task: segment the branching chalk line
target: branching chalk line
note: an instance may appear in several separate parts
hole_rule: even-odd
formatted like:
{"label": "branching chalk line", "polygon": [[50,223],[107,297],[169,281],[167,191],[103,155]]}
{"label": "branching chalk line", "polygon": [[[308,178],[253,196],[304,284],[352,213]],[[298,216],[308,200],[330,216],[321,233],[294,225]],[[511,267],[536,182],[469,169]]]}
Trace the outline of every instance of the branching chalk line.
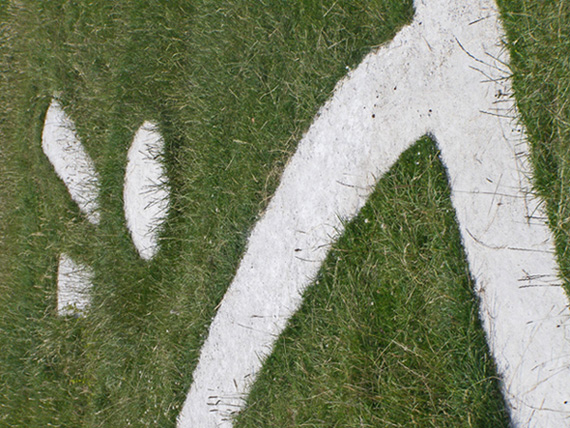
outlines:
{"label": "branching chalk line", "polygon": [[[155,124],[145,121],[135,135],[128,155],[123,196],[125,219],[135,247],[141,257],[146,260],[151,260],[159,249],[158,228],[166,218],[170,193],[162,160],[164,141]],[[46,113],[42,135],[42,149],[58,175],[66,186],[72,198],[91,223],[97,225],[100,221],[98,197],[99,193],[99,176],[91,159],[78,138],[74,123],[65,112],[57,100],[53,99]],[[58,294],[57,309],[59,315],[84,315],[89,308],[93,273],[90,267],[76,263],[68,254],[62,254],[59,259],[58,272]]]}
{"label": "branching chalk line", "polygon": [[193,382],[178,421],[178,428],[231,428],[234,414],[242,408],[251,386],[285,324],[300,305],[303,292],[317,274],[330,246],[343,230],[343,222],[355,217],[370,195],[376,182],[409,146],[427,133],[436,140],[450,177],[451,195],[471,272],[480,301],[480,317],[502,381],[502,387],[515,427],[569,427],[570,423],[570,313],[564,289],[555,284],[557,269],[550,230],[541,220],[532,218],[539,203],[532,195],[524,131],[518,121],[508,76],[509,57],[502,42],[504,35],[493,0],[415,0],[416,18],[399,32],[391,42],[372,53],[338,85],[331,99],[324,105],[287,166],[279,186],[266,211],[253,230],[241,263],[212,323],[193,378]]}

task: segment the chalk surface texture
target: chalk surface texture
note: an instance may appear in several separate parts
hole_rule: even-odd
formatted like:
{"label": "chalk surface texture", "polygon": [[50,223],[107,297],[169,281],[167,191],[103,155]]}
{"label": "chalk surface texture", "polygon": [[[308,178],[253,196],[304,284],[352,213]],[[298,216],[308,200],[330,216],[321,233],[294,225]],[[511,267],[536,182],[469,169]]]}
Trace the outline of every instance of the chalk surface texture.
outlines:
{"label": "chalk surface texture", "polygon": [[509,58],[502,41],[504,36],[496,6],[492,0],[415,0],[416,15],[412,23],[401,30],[392,41],[365,57],[361,64],[340,81],[331,99],[323,106],[286,167],[279,186],[264,215],[255,226],[237,272],[213,320],[193,378],[193,382],[178,421],[178,428],[230,428],[233,416],[243,407],[251,386],[280,333],[301,302],[303,291],[313,281],[331,245],[343,231],[343,221],[354,218],[370,195],[375,184],[409,146],[427,133],[436,140],[449,174],[452,198],[471,272],[480,301],[480,316],[502,383],[503,390],[515,427],[570,427],[570,316],[567,297],[559,283],[551,234],[537,208],[539,203],[532,195],[524,131],[517,119],[507,68]]}

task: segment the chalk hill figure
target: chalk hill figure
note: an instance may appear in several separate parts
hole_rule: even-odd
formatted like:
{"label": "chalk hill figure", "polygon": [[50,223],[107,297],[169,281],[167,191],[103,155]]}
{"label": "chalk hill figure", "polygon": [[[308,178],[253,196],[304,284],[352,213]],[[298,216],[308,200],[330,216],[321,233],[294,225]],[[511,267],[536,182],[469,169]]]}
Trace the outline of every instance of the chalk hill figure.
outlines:
{"label": "chalk hill figure", "polygon": [[566,295],[557,280],[557,268],[550,230],[536,214],[539,204],[531,190],[524,131],[518,120],[508,76],[509,58],[502,41],[504,37],[496,6],[492,0],[415,0],[416,15],[412,23],[401,30],[392,41],[370,54],[338,85],[331,99],[323,106],[285,170],[279,186],[266,211],[253,230],[241,263],[210,327],[178,425],[182,428],[231,428],[233,416],[244,406],[249,390],[277,338],[300,305],[304,290],[314,279],[331,245],[343,231],[343,223],[355,217],[370,195],[376,182],[409,146],[427,133],[437,142],[450,179],[452,200],[480,304],[480,317],[502,381],[502,387],[515,427],[570,427],[570,314]]}

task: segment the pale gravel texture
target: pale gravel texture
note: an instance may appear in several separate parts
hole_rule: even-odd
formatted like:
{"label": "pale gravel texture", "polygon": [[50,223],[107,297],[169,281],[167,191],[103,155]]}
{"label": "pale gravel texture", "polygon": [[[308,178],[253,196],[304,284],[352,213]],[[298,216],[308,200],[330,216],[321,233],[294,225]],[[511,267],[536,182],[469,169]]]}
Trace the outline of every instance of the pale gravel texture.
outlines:
{"label": "pale gravel texture", "polygon": [[551,234],[535,207],[538,203],[531,195],[524,130],[518,125],[506,66],[510,58],[501,43],[504,35],[493,0],[415,0],[416,15],[412,24],[403,28],[391,42],[372,53],[338,85],[332,98],[324,105],[287,166],[275,195],[251,234],[244,257],[212,323],[178,424],[180,428],[232,427],[232,416],[242,408],[251,386],[277,338],[301,302],[303,292],[316,275],[330,247],[343,231],[343,221],[353,219],[372,192],[375,184],[409,146],[428,133],[437,141],[450,177],[452,197],[470,269],[480,301],[480,316],[502,380],[502,385],[515,427],[570,427],[570,314],[566,295],[559,284]]}

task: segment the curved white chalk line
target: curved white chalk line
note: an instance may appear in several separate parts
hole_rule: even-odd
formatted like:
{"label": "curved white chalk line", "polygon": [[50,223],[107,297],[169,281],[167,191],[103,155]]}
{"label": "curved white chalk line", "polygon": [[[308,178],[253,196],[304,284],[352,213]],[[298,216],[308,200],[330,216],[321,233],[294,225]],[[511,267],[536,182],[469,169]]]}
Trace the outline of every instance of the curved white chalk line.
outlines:
{"label": "curved white chalk line", "polygon": [[370,54],[339,84],[332,98],[324,105],[284,171],[280,184],[262,219],[256,224],[237,272],[210,327],[186,402],[178,419],[178,428],[230,428],[233,416],[242,408],[251,386],[274,342],[302,301],[302,293],[316,275],[331,245],[343,230],[342,220],[353,219],[370,195],[377,180],[394,164],[401,153],[426,133],[435,137],[449,174],[453,202],[469,264],[480,300],[480,317],[502,381],[502,386],[515,426],[552,428],[570,425],[570,318],[566,294],[556,282],[557,270],[550,231],[541,219],[532,217],[537,201],[532,197],[523,130],[518,124],[506,67],[510,60],[501,41],[504,35],[493,0],[415,0],[416,14],[412,24],[402,29],[390,43]]}
{"label": "curved white chalk line", "polygon": [[145,121],[135,135],[132,145],[128,153],[128,163],[126,169],[123,198],[125,218],[134,244],[142,259],[148,260],[154,257],[158,249],[158,239],[157,228],[166,217],[168,208],[169,194],[165,171],[162,161],[164,149],[164,141],[155,124]]}

